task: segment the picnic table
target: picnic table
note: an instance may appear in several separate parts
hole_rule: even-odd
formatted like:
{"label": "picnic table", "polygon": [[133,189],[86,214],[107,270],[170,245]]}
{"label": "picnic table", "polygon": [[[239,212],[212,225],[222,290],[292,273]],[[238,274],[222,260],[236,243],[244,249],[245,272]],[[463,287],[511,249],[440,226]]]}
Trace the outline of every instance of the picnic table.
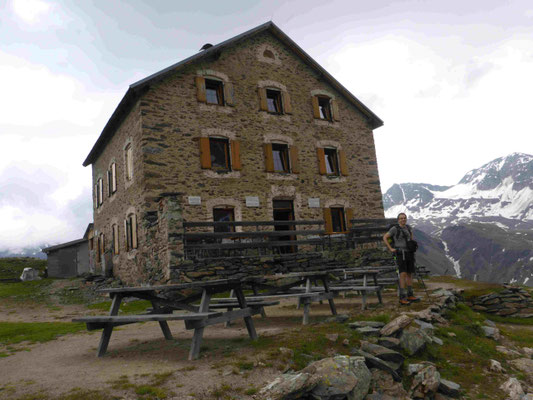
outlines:
{"label": "picnic table", "polygon": [[[105,316],[90,316],[73,319],[73,322],[85,322],[88,330],[103,329],[97,353],[98,357],[103,356],[107,350],[111,335],[114,327],[134,323],[150,321],[157,321],[166,340],[172,340],[172,336],[167,320],[183,320],[186,328],[194,330],[189,356],[189,360],[198,358],[204,330],[208,326],[243,319],[249,335],[252,340],[257,339],[257,335],[251,316],[261,312],[264,306],[277,304],[280,302],[256,300],[247,301],[242,290],[242,284],[249,280],[225,279],[220,280],[202,281],[179,284],[101,289],[99,292],[108,293],[112,300],[109,315]],[[118,316],[119,310],[122,300],[127,297],[131,297],[151,301],[152,309],[145,314]],[[230,302],[222,303],[213,300],[213,295],[226,292],[232,290],[235,296]],[[188,312],[182,313],[173,313],[177,310]],[[220,308],[223,311],[213,311]],[[200,304],[193,304],[199,300]]]}

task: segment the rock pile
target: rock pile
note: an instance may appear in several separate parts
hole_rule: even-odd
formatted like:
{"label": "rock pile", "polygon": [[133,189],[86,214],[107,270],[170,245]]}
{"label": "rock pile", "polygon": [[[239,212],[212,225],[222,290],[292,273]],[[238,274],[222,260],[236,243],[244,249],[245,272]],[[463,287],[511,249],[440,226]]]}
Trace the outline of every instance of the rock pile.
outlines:
{"label": "rock pile", "polygon": [[472,308],[475,310],[494,314],[502,316],[510,316],[524,318],[529,318],[533,317],[533,301],[530,294],[525,290],[518,287],[506,286],[504,290],[497,293],[493,293],[478,297],[472,301]]}
{"label": "rock pile", "polygon": [[436,300],[433,305],[422,311],[402,314],[388,324],[372,321],[360,321],[349,324],[350,328],[356,330],[369,339],[361,341],[360,347],[351,349],[351,356],[341,355],[320,360],[312,363],[298,373],[285,373],[262,389],[254,398],[264,400],[289,400],[294,399],[339,400],[343,399],[356,400],[399,399],[403,400],[416,399],[447,399],[459,397],[461,389],[458,384],[442,379],[435,365],[429,362],[424,362],[408,365],[408,373],[412,378],[412,384],[409,390],[405,390],[401,382],[401,378],[405,357],[400,351],[408,355],[418,354],[429,343],[443,344],[441,340],[433,335],[433,322],[446,323],[441,314],[449,308],[453,308],[458,300],[458,292],[441,290],[434,293]]}

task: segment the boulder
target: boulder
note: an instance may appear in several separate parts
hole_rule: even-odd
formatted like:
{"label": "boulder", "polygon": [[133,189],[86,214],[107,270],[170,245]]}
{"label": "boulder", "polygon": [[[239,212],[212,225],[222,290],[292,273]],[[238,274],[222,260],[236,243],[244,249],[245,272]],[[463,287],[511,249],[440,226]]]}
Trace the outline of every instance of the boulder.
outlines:
{"label": "boulder", "polygon": [[363,357],[336,356],[332,358],[326,358],[315,362],[309,365],[300,372],[318,377],[318,383],[308,392],[313,399],[322,400],[332,400],[341,398],[345,398],[351,400],[362,400],[367,394],[370,386],[371,378],[371,374],[366,365]]}
{"label": "boulder", "polygon": [[332,342],[336,342],[338,340],[339,336],[339,334],[335,333],[333,334],[326,334],[325,336],[328,340]]}
{"label": "boulder", "polygon": [[500,390],[501,389],[508,394],[510,400],[519,400],[524,396],[524,392],[522,387],[520,383],[516,378],[512,377],[505,382],[500,386]]}
{"label": "boulder", "polygon": [[411,356],[417,353],[425,348],[426,344],[432,340],[421,330],[404,330],[400,337],[400,346],[407,354]]}
{"label": "boulder", "polygon": [[376,368],[384,371],[390,374],[395,381],[401,381],[401,378],[398,372],[401,368],[402,364],[385,361],[380,359],[376,357],[371,354],[359,349],[352,349],[352,354],[364,357],[366,364],[369,368]]}
{"label": "boulder", "polygon": [[496,324],[492,321],[487,319],[487,320],[484,321],[484,323],[486,326],[495,327],[496,327]]}
{"label": "boulder", "polygon": [[408,325],[412,322],[412,318],[404,314],[403,314],[393,320],[383,327],[380,332],[381,336],[391,336]]}
{"label": "boulder", "polygon": [[533,384],[533,359],[529,358],[521,358],[509,361],[509,365],[510,364],[515,368],[519,370],[525,374],[528,381],[529,382]]}
{"label": "boulder", "polygon": [[344,323],[348,321],[349,320],[349,316],[346,314],[340,314],[333,316],[326,319],[325,322],[328,323]]}
{"label": "boulder", "polygon": [[380,334],[380,330],[379,328],[375,328],[366,326],[364,327],[356,328],[355,330],[364,336],[378,337]]}
{"label": "boulder", "polygon": [[438,289],[431,294],[431,296],[436,297],[450,297],[454,296],[454,293],[446,289]]}
{"label": "boulder", "polygon": [[428,333],[432,334],[433,330],[434,332],[434,327],[431,323],[425,322],[421,320],[417,319],[414,320],[414,321],[419,327],[421,329],[425,331],[429,331]]}
{"label": "boulder", "polygon": [[432,336],[431,338],[432,342],[433,342],[441,346],[445,343],[439,338],[435,336]]}
{"label": "boulder", "polygon": [[499,340],[501,337],[500,333],[498,328],[490,326],[482,326],[481,328],[483,331],[485,335],[485,337],[495,340]]}
{"label": "boulder", "polygon": [[272,382],[260,390],[257,395],[257,399],[270,400],[293,400],[300,398],[316,386],[319,380],[318,378],[311,374],[305,373],[299,373],[297,374],[284,374],[278,377]]}
{"label": "boulder", "polygon": [[440,383],[440,375],[434,364],[427,362],[426,361],[416,374],[413,379],[411,387],[411,397],[416,398],[420,398],[424,399],[433,397],[439,387]]}
{"label": "boulder", "polygon": [[[365,400],[375,400],[379,399],[383,400],[387,399],[404,400],[409,400],[410,398],[400,382],[395,382],[390,374],[379,369],[373,368],[371,369],[372,377],[372,381],[371,386],[373,394],[366,397]],[[368,397],[373,396],[375,397]]]}
{"label": "boulder", "polygon": [[525,347],[523,347],[522,350],[525,355],[531,358],[533,357],[533,348]]}
{"label": "boulder", "polygon": [[31,268],[24,268],[20,278],[21,281],[28,281],[39,280],[42,278],[40,277],[39,276],[39,271],[35,269]]}
{"label": "boulder", "polygon": [[489,371],[497,373],[503,373],[504,371],[503,366],[502,368],[501,363],[496,360],[490,359]]}
{"label": "boulder", "polygon": [[378,344],[389,349],[397,351],[401,349],[400,342],[400,340],[396,338],[390,337],[380,337],[378,340]]}
{"label": "boulder", "polygon": [[503,346],[496,346],[496,349],[497,351],[509,356],[521,356],[521,355],[518,351],[507,348]]}
{"label": "boulder", "polygon": [[456,398],[460,397],[461,386],[458,384],[451,381],[447,380],[441,378],[439,383],[438,390],[439,392],[451,397]]}
{"label": "boulder", "polygon": [[348,324],[349,327],[353,329],[364,327],[381,328],[386,325],[384,324],[386,323],[375,321],[356,321]]}
{"label": "boulder", "polygon": [[401,354],[395,351],[383,346],[371,343],[365,341],[361,341],[361,350],[371,354],[385,361],[393,362],[394,363],[403,364],[405,357]]}

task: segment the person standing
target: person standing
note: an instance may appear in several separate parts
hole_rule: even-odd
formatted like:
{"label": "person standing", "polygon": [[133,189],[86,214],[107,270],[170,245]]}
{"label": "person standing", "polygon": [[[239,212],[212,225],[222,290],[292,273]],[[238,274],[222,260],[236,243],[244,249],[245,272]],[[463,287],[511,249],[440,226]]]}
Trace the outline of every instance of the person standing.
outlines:
{"label": "person standing", "polygon": [[[401,305],[408,305],[412,302],[416,302],[421,300],[414,295],[412,284],[412,276],[415,271],[415,257],[414,253],[408,250],[407,242],[414,239],[411,227],[407,223],[407,215],[404,213],[399,213],[397,219],[398,224],[391,227],[387,233],[383,236],[383,240],[389,251],[395,255],[396,262],[398,266],[399,272],[400,297],[399,301]],[[394,247],[391,246],[391,240],[394,244]]]}

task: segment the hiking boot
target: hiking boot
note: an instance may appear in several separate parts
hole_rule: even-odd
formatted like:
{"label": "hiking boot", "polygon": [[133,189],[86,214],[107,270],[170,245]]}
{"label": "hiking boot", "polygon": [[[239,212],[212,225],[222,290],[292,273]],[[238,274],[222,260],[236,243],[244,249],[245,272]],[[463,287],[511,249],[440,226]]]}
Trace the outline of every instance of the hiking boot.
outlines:
{"label": "hiking boot", "polygon": [[420,300],[420,298],[413,296],[415,295],[411,295],[407,297],[407,301],[410,302],[419,302]]}
{"label": "hiking boot", "polygon": [[400,298],[399,302],[401,306],[406,306],[410,305],[410,302],[405,298]]}

